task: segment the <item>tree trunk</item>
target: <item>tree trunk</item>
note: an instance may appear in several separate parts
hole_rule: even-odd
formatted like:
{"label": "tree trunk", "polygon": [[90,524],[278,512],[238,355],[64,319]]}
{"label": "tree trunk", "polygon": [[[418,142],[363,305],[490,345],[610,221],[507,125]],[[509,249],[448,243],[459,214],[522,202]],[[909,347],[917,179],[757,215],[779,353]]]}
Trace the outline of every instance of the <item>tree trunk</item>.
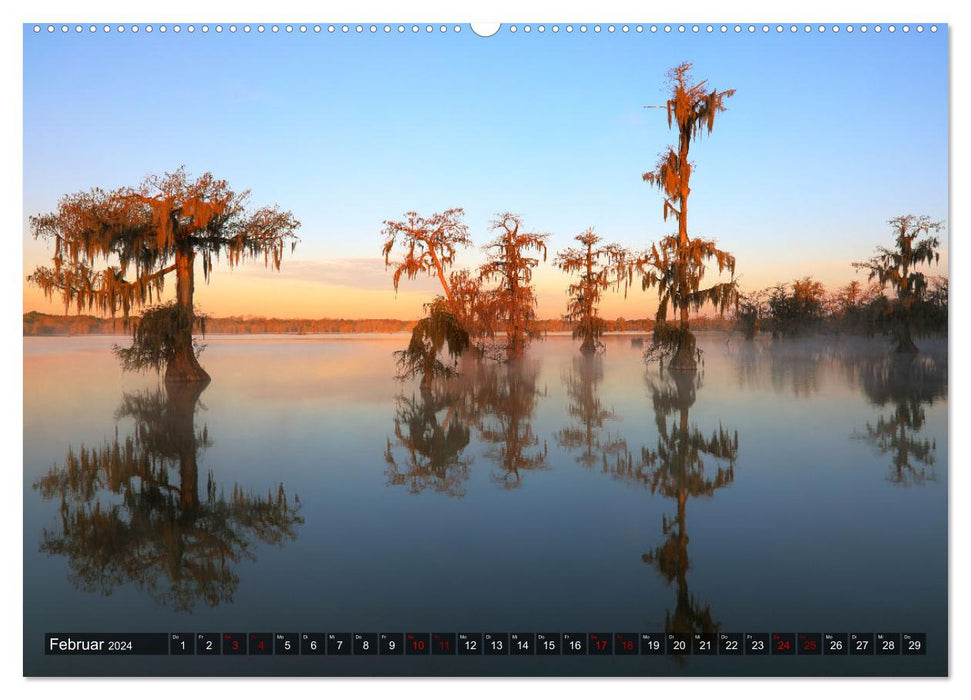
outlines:
{"label": "tree trunk", "polygon": [[431,388],[435,375],[435,361],[438,357],[434,354],[428,354],[425,358],[420,385],[420,390],[423,398],[425,398]]}
{"label": "tree trunk", "polygon": [[449,311],[458,317],[458,310],[451,290],[444,274],[444,270],[439,260],[432,247],[429,244],[429,250],[441,284],[445,293]]}
{"label": "tree trunk", "polygon": [[[690,133],[682,129],[680,135],[678,172],[682,184],[680,192],[678,221],[679,229],[679,259],[681,267],[677,270],[679,278],[677,283],[682,289],[687,286],[688,267],[685,259],[689,238],[687,228],[687,207],[690,190],[688,183],[690,172],[688,165],[688,154],[690,143]],[[681,334],[677,349],[669,364],[669,369],[692,371],[697,369],[695,338],[689,329],[688,306],[680,306],[680,326]]]}
{"label": "tree trunk", "polygon": [[508,338],[507,360],[511,361],[519,358],[523,351],[523,334],[521,309],[522,301],[519,294],[518,279],[514,276],[510,275],[509,283],[510,287],[510,304],[511,308]]}
{"label": "tree trunk", "polygon": [[180,323],[173,340],[174,348],[174,358],[166,365],[165,382],[209,382],[211,378],[200,365],[197,360],[192,341],[192,333],[195,321],[193,305],[194,277],[194,252],[178,251],[176,255],[177,290],[177,303],[181,312]]}
{"label": "tree trunk", "polygon": [[596,345],[594,338],[592,334],[587,334],[584,338],[583,342],[580,347],[580,352],[585,355],[590,355],[596,353]]}

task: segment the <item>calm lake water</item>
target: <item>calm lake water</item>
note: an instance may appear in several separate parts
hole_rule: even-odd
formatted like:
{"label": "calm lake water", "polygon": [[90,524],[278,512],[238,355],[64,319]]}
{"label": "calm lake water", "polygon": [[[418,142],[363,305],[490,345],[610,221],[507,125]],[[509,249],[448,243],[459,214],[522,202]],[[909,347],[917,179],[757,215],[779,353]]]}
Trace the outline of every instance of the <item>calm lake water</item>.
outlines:
{"label": "calm lake water", "polygon": [[[720,334],[700,334],[705,366],[691,380],[646,369],[630,336],[607,337],[604,355],[583,359],[569,337],[549,337],[516,366],[466,364],[455,381],[423,391],[414,383],[395,383],[392,352],[407,343],[404,336],[208,337],[201,361],[214,380],[203,392],[167,392],[155,375],[123,375],[105,337],[24,338],[24,669],[26,674],[315,674],[738,675],[946,674],[947,670],[947,342],[925,340],[917,360],[893,360],[882,340],[838,339],[748,343]],[[44,632],[925,632],[927,656],[719,657],[44,657]]]}

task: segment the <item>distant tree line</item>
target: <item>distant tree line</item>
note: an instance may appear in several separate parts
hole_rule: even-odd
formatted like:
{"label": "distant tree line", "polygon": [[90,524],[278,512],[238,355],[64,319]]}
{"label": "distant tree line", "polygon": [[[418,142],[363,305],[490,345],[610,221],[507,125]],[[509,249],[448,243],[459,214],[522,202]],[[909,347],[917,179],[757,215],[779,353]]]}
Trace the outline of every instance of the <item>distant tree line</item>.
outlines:
{"label": "distant tree line", "polygon": [[[331,319],[274,318],[231,316],[227,317],[205,317],[205,332],[209,334],[308,334],[409,333],[416,326],[417,320],[387,319]],[[23,314],[23,336],[114,335],[127,333],[124,320],[119,318],[103,318],[91,315],[57,315],[31,311]],[[649,318],[631,319],[620,317],[616,319],[600,319],[603,333],[632,332],[651,332],[655,321]],[[574,324],[568,318],[535,319],[535,330],[540,334],[573,332]],[[729,328],[729,321],[716,319],[698,319],[694,325],[703,327]],[[131,318],[136,321],[140,318],[136,315]]]}
{"label": "distant tree line", "polygon": [[[211,334],[314,334],[337,333],[386,333],[409,332],[416,323],[412,320],[384,319],[330,319],[270,318],[233,316],[229,317],[204,317],[204,332]],[[98,334],[113,335],[127,332],[124,320],[116,318],[101,318],[89,315],[54,315],[31,311],[23,315],[23,335],[28,336],[69,335]],[[141,318],[135,314],[130,320],[137,322]],[[197,332],[202,332],[203,328],[197,327]]]}
{"label": "distant tree line", "polygon": [[[878,284],[863,285],[855,280],[830,292],[819,282],[809,276],[787,283],[779,283],[771,287],[740,295],[739,307],[735,314],[733,328],[751,339],[761,332],[770,334],[774,337],[796,337],[818,333],[829,334],[850,333],[870,336],[884,334],[891,335],[893,330],[893,310],[895,298],[881,290]],[[915,322],[918,327],[916,336],[947,333],[948,303],[948,278],[941,276],[929,278],[929,291],[919,304],[919,314],[915,314]]]}
{"label": "distant tree line", "polygon": [[924,216],[903,215],[888,221],[894,232],[894,248],[878,247],[877,253],[867,261],[852,263],[852,267],[869,272],[867,287],[855,280],[828,294],[821,283],[810,276],[740,295],[735,317],[735,328],[751,339],[761,332],[771,333],[772,337],[788,337],[820,333],[861,333],[867,335],[886,335],[896,343],[896,352],[917,353],[914,338],[948,332],[948,280],[946,276],[930,276],[917,269],[918,265],[938,263],[940,241],[935,234],[943,225]]}

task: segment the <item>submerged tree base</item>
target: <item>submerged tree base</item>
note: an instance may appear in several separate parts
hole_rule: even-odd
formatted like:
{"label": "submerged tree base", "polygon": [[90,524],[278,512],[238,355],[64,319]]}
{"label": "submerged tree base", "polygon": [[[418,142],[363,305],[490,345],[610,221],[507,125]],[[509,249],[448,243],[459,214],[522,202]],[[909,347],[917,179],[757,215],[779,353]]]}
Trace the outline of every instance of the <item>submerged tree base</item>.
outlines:
{"label": "submerged tree base", "polygon": [[697,358],[698,353],[694,336],[689,332],[682,337],[677,349],[667,367],[672,370],[692,371],[698,369]]}
{"label": "submerged tree base", "polygon": [[191,383],[200,384],[203,389],[211,381],[211,377],[200,365],[192,348],[188,347],[187,352],[178,353],[167,365],[164,378],[167,385],[171,383]]}
{"label": "submerged tree base", "polygon": [[693,371],[697,370],[701,352],[697,349],[695,336],[688,328],[662,322],[655,324],[651,345],[644,353],[645,363],[656,361],[672,370]]}
{"label": "submerged tree base", "polygon": [[919,353],[919,349],[914,342],[910,326],[906,322],[897,324],[891,331],[891,336],[896,342],[895,353],[906,355],[914,355]]}
{"label": "submerged tree base", "polygon": [[[438,378],[448,378],[456,374],[455,365],[459,356],[471,347],[471,340],[469,334],[462,326],[458,318],[450,311],[444,298],[438,297],[426,307],[429,316],[420,320],[413,329],[411,339],[407,348],[394,353],[398,370],[397,379],[401,381],[420,376],[422,386],[426,386]],[[452,360],[452,366],[443,363],[439,358],[444,350]]]}
{"label": "submerged tree base", "polygon": [[130,319],[132,334],[132,345],[126,349],[115,345],[114,351],[122,363],[123,371],[140,371],[151,368],[160,373],[165,367],[165,382],[210,382],[210,377],[196,359],[204,347],[196,342],[192,334],[195,324],[205,333],[205,316],[195,316],[194,311],[175,302],[149,308],[139,319]]}
{"label": "submerged tree base", "polygon": [[604,349],[604,345],[600,342],[591,337],[587,337],[579,348],[580,353],[586,356],[591,356],[596,354]]}

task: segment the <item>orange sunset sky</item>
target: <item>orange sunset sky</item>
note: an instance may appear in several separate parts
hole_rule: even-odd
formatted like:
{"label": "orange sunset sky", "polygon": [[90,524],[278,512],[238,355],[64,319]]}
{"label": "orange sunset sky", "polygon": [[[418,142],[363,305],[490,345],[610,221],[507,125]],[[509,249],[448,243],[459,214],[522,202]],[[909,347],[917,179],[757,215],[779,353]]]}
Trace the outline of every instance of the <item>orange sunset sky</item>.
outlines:
{"label": "orange sunset sky", "polygon": [[[383,318],[414,319],[422,315],[422,305],[442,291],[436,278],[402,279],[399,294],[393,291],[390,270],[385,270],[383,257],[311,261],[301,258],[299,246],[296,253],[285,260],[279,272],[265,269],[260,262],[250,262],[231,270],[225,264],[217,265],[208,284],[198,269],[195,296],[197,308],[212,316],[255,316],[309,318]],[[850,268],[848,261],[802,260],[767,271],[745,274],[744,260],[738,261],[742,290],[757,289],[812,273],[831,291],[853,279],[866,283],[866,276]],[[534,276],[538,300],[537,315],[541,318],[557,318],[565,312],[568,276],[553,267],[552,250],[546,264],[540,266]],[[642,291],[636,278],[625,299],[621,291],[605,291],[601,312],[605,318],[642,318],[652,315],[656,309],[656,291]],[[48,301],[41,291],[24,280],[24,312],[33,310],[56,314],[65,313],[61,300]],[[24,265],[29,268],[46,262],[38,251]],[[930,269],[931,274],[946,274],[948,259],[944,255],[940,266]],[[168,295],[174,291],[174,280],[165,288]]]}

